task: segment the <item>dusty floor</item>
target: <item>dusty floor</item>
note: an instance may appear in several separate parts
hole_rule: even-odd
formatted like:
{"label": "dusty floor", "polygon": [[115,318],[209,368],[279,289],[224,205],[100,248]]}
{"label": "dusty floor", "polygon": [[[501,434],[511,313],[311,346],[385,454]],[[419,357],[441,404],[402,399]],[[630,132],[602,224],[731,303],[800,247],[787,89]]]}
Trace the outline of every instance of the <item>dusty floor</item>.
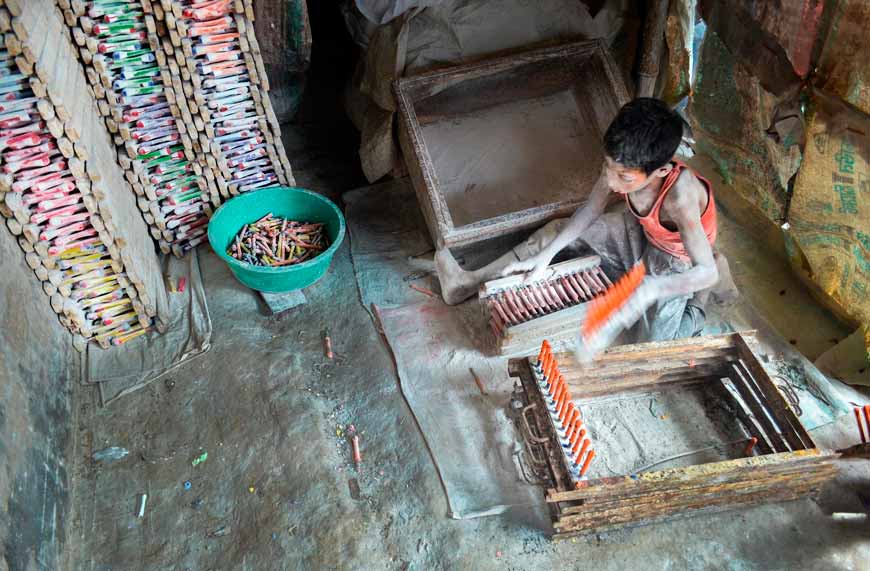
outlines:
{"label": "dusty floor", "polygon": [[[167,378],[100,410],[93,390],[78,388],[74,495],[76,566],[81,570],[464,569],[624,568],[639,565],[655,568],[862,569],[870,559],[867,527],[832,522],[825,512],[860,510],[859,492],[870,495],[868,466],[848,465],[839,483],[826,491],[819,506],[810,500],[700,517],[552,544],[530,514],[511,512],[503,516],[457,521],[446,518],[443,492],[426,448],[400,392],[390,358],[358,296],[347,244],[343,245],[328,276],[308,293],[309,304],[278,318],[265,317],[259,298],[238,284],[214,255],[203,251],[202,266],[214,327],[212,351]],[[749,248],[750,256],[733,262],[737,281],[745,289],[752,277],[771,275],[752,292],[767,310],[778,308],[786,275],[761,248]],[[770,310],[765,314],[779,326],[798,329],[812,347],[842,332],[824,313],[816,315],[804,291],[789,281],[786,296],[803,309],[779,324]],[[337,432],[351,423],[362,433],[364,468],[354,470],[346,437]],[[815,432],[822,445],[854,440],[851,419]],[[113,444],[131,450],[129,457],[111,464],[93,464],[91,452]],[[328,363],[322,356],[321,331],[329,326],[339,359]],[[145,518],[136,518],[138,494],[148,493]],[[299,172],[299,178],[323,182],[324,174]],[[736,239],[733,223],[725,223],[724,239]],[[190,462],[205,451],[208,459],[194,468]]]}
{"label": "dusty floor", "polygon": [[[444,493],[428,451],[401,393],[390,356],[359,297],[348,246],[345,242],[325,279],[307,292],[308,304],[277,318],[267,317],[258,296],[237,283],[213,253],[202,251],[202,268],[214,329],[211,351],[140,391],[100,410],[96,390],[77,386],[73,394],[76,411],[72,535],[75,570],[208,570],[359,569],[610,569],[641,568],[706,569],[866,569],[870,560],[870,526],[832,522],[830,511],[859,511],[870,496],[870,465],[850,464],[817,503],[809,500],[692,518],[553,544],[532,514],[512,510],[504,515],[471,520],[448,520]],[[721,236],[746,254],[731,261],[736,282],[774,325],[812,359],[845,333],[791,278],[787,268],[726,219]],[[361,184],[355,143],[336,114],[338,94],[309,94],[294,128],[284,130],[298,183],[333,197]],[[813,433],[821,445],[851,444],[855,437],[850,417]],[[351,423],[361,432],[364,461],[361,471],[354,469],[344,429]],[[108,446],[125,446],[131,455],[114,463],[93,463],[92,453]],[[324,360],[321,333],[329,327],[338,359]],[[136,518],[140,495],[148,494],[144,518]],[[348,71],[314,67],[344,77]],[[191,464],[206,451],[205,462]]]}

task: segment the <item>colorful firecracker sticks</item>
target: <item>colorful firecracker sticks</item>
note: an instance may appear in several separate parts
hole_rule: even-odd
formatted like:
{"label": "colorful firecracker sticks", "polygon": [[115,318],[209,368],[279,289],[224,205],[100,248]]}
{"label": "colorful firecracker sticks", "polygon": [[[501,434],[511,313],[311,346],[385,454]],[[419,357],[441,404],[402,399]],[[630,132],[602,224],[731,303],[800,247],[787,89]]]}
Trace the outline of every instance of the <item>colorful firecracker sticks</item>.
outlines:
{"label": "colorful firecracker sticks", "polygon": [[240,230],[227,250],[227,254],[241,261],[252,265],[273,267],[293,265],[312,259],[328,248],[329,242],[323,223],[300,222],[274,216],[270,213],[253,223],[247,224]]}
{"label": "colorful firecracker sticks", "polygon": [[[25,260],[40,280],[54,310],[63,324],[83,339],[91,338],[106,346],[121,344],[150,330],[152,322],[135,287],[130,280],[102,216],[107,213],[91,193],[91,185],[81,156],[87,154],[86,149],[66,137],[78,134],[73,124],[59,119],[70,115],[67,109],[46,98],[46,92],[61,89],[56,85],[47,88],[40,78],[46,76],[44,62],[36,52],[35,29],[37,19],[34,6],[26,13],[16,5],[17,14],[8,12],[12,5],[0,1],[0,21],[16,24],[12,32],[0,25],[0,57],[0,210],[25,253]],[[38,15],[53,18],[60,16],[50,13]],[[74,65],[73,52],[70,46],[68,52]],[[53,22],[49,20],[44,26],[50,30]]]}
{"label": "colorful firecracker sticks", "polygon": [[579,411],[569,393],[568,386],[561,373],[549,342],[545,340],[542,344],[539,354],[532,368],[544,401],[546,403],[551,420],[564,457],[565,465],[574,481],[578,483],[584,478],[595,456],[595,452],[591,445],[591,440]]}
{"label": "colorful firecracker sticks", "polygon": [[[207,221],[211,208],[202,166],[196,159],[197,153],[180,109],[167,97],[167,85],[151,44],[158,44],[157,39],[149,40],[149,31],[155,27],[138,0],[91,0],[69,3],[68,11],[78,23],[72,34],[79,45],[88,77],[97,95],[106,101],[101,107],[109,130],[115,133],[119,149],[119,161],[127,172],[128,179],[139,196],[137,203],[162,251],[181,255],[206,240]],[[62,9],[67,2],[57,0]]]}
{"label": "colorful firecracker sticks", "polygon": [[218,170],[221,186],[228,186],[229,195],[280,184],[293,184],[292,175],[280,138],[280,128],[268,97],[268,83],[251,22],[253,11],[249,0],[162,0],[160,4],[167,30],[163,43],[164,49],[181,67],[183,77],[189,77],[187,90],[192,92],[193,101],[188,103],[198,116],[201,146],[210,149]]}

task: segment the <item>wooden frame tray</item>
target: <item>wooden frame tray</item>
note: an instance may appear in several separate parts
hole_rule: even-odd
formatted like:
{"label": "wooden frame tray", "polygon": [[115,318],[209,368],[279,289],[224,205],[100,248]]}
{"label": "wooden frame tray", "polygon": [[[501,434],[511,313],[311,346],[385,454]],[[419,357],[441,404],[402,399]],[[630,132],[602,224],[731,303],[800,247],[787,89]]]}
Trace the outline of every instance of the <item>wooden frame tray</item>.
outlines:
{"label": "wooden frame tray", "polygon": [[567,467],[549,415],[538,412],[546,410],[529,359],[511,359],[508,373],[519,379],[514,398],[528,452],[550,485],[545,497],[551,511],[556,538],[647,523],[703,511],[718,511],[745,505],[798,499],[813,494],[837,472],[831,461],[838,456],[834,451],[819,450],[753,351],[754,331],[618,347],[601,354],[589,367],[581,367],[570,353],[555,356],[576,402],[585,399],[629,392],[658,390],[666,386],[677,388],[698,382],[720,391],[731,403],[745,431],[758,441],[749,457],[614,477],[574,480]]}
{"label": "wooden frame tray", "polygon": [[399,137],[405,160],[431,236],[437,247],[459,247],[533,228],[555,218],[568,215],[584,201],[596,181],[603,157],[602,137],[610,121],[629,97],[619,71],[601,40],[593,40],[533,50],[516,55],[494,58],[399,79],[394,84],[400,118]]}

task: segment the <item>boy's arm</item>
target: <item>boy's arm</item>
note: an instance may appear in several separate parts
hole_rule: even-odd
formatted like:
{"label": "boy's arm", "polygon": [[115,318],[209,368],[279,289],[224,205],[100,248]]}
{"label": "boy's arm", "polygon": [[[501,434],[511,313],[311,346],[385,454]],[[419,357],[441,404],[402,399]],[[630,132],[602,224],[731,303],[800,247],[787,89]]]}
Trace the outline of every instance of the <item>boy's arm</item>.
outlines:
{"label": "boy's arm", "polygon": [[589,338],[580,337],[577,352],[579,358],[585,361],[611,344],[620,331],[633,325],[656,301],[693,293],[712,286],[718,281],[718,272],[711,247],[701,224],[701,214],[697,198],[697,185],[701,184],[697,179],[681,176],[675,188],[669,193],[664,202],[663,209],[676,224],[693,266],[690,270],[679,274],[664,276],[647,276],[641,285],[621,308],[598,330]]}
{"label": "boy's arm", "polygon": [[522,272],[530,272],[527,276],[525,281],[530,282],[536,281],[543,277],[547,267],[555,256],[564,248],[580,237],[585,231],[604,211],[608,200],[609,192],[603,168],[601,173],[585,203],[574,212],[568,222],[554,239],[537,254],[525,260],[518,261],[508,265],[501,274],[506,275]]}
{"label": "boy's arm", "polygon": [[679,274],[650,278],[656,285],[657,298],[667,298],[695,293],[715,285],[718,280],[718,272],[712,249],[701,223],[701,213],[697,198],[699,188],[704,191],[702,183],[687,171],[677,182],[677,186],[668,195],[663,204],[663,209],[676,224],[684,245],[692,263],[692,269]]}

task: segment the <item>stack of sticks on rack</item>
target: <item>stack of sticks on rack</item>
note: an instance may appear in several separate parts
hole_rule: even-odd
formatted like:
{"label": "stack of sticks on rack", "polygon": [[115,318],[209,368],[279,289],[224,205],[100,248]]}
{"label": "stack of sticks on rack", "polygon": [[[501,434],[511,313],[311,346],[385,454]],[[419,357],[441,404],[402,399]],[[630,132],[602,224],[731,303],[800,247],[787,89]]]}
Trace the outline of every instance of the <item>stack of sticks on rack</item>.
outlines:
{"label": "stack of sticks on rack", "polygon": [[595,451],[591,447],[591,441],[580,413],[570,395],[567,384],[560,371],[549,342],[544,340],[533,369],[533,373],[542,397],[547,406],[554,431],[561,445],[561,451],[572,478],[576,482],[584,478],[595,456]]}
{"label": "stack of sticks on rack", "polygon": [[195,132],[192,139],[178,106],[169,101],[174,95],[167,85],[157,61],[157,55],[148,40],[148,32],[155,29],[152,18],[149,23],[139,0],[96,0],[73,2],[58,0],[58,4],[65,12],[80,53],[86,74],[98,100],[98,106],[118,147],[118,159],[137,197],[137,202],[152,235],[164,253],[173,252],[179,256],[206,240],[207,217],[210,212],[208,184],[194,146]]}
{"label": "stack of sticks on rack", "polygon": [[[148,243],[147,233],[130,200],[117,199],[116,192],[126,192],[119,167],[104,158],[112,152],[60,14],[50,0],[0,0],[0,143],[0,210],[25,253],[25,261],[34,271],[62,324],[85,340],[93,338],[103,346],[118,345],[145,333],[154,325],[162,327],[168,322],[166,296],[156,255],[130,245],[135,241]],[[132,216],[134,223],[128,226],[125,221]]]}
{"label": "stack of sticks on rack", "polygon": [[107,124],[118,146],[118,160],[138,198],[137,203],[161,251],[179,256],[206,240],[207,218],[214,208],[235,194],[278,184],[295,184],[280,136],[280,127],[268,96],[268,82],[252,25],[253,9],[248,0],[56,0],[80,50],[80,57]]}
{"label": "stack of sticks on rack", "polygon": [[487,306],[490,317],[490,326],[497,337],[504,337],[509,327],[571,307],[585,303],[603,294],[612,284],[600,267],[600,260],[596,255],[567,261],[551,265],[542,279],[533,283],[526,283],[524,275],[510,276],[487,282],[480,287],[479,297]]}
{"label": "stack of sticks on rack", "polygon": [[159,6],[155,0],[142,0],[143,4],[151,3],[157,17],[162,19],[162,44],[171,68],[175,62],[180,69],[181,81],[173,84],[188,96],[188,106],[194,114],[194,122],[200,130],[200,144],[211,151],[221,188],[227,187],[230,195],[278,184],[293,184],[292,173],[281,141],[279,124],[268,96],[269,85],[252,22],[254,17],[251,0],[161,0]]}

